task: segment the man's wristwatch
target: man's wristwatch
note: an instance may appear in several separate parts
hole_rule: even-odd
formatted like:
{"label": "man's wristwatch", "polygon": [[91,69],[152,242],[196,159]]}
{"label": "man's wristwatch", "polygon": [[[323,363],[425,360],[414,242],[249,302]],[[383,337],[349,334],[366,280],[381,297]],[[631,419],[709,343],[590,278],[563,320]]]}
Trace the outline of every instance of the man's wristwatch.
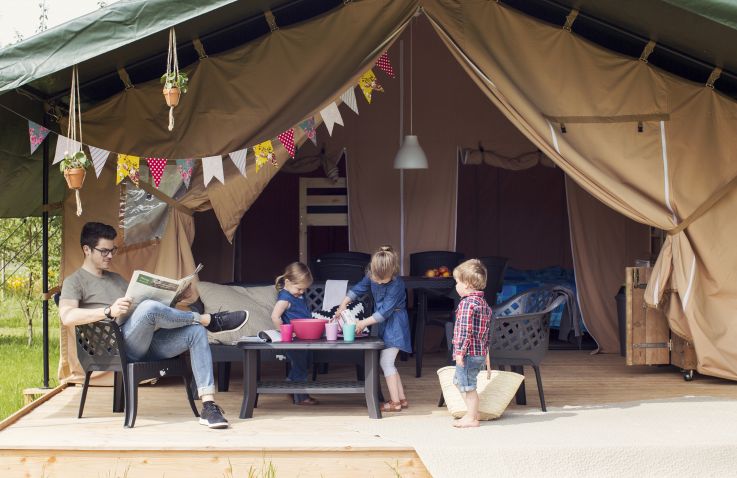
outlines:
{"label": "man's wristwatch", "polygon": [[115,318],[111,315],[111,307],[109,306],[105,308],[104,308],[103,312],[106,318],[111,319]]}

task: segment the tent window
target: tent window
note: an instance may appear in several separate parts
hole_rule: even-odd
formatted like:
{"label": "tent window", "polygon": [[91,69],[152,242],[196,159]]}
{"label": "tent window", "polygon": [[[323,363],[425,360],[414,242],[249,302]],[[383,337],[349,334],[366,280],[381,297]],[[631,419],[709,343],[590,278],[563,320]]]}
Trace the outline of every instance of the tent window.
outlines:
{"label": "tent window", "polygon": [[[124,245],[129,246],[162,238],[168,219],[168,205],[164,202],[149,193],[126,182],[121,191],[121,204],[120,225],[124,232]],[[167,165],[158,190],[176,199],[180,197],[187,191],[174,165]],[[144,165],[140,172],[140,181],[151,183],[150,172]]]}

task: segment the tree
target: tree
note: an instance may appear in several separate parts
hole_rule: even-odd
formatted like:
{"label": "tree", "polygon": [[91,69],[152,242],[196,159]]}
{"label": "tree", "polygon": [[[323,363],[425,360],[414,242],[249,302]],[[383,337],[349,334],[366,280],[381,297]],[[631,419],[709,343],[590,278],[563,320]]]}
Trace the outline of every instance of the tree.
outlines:
{"label": "tree", "polygon": [[48,8],[46,0],[40,0],[40,2],[38,5],[41,11],[39,17],[39,24],[36,30],[36,34],[46,30],[48,27]]}
{"label": "tree", "polygon": [[[38,317],[40,311],[42,288],[42,219],[37,217],[18,219],[0,219],[0,269],[2,280],[0,284],[3,295],[12,300],[20,311],[27,326],[28,341],[29,347],[33,340],[33,320]],[[56,286],[60,276],[61,242],[61,217],[54,217],[49,220],[49,288]]]}

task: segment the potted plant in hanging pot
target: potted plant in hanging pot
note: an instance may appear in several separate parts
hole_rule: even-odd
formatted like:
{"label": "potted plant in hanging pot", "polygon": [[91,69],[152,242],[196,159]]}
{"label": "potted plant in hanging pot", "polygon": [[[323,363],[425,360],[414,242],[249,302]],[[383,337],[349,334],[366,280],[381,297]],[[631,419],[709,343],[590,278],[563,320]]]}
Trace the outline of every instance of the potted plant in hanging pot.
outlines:
{"label": "potted plant in hanging pot", "polygon": [[187,77],[186,73],[179,71],[172,71],[163,74],[161,77],[161,82],[163,85],[163,94],[168,107],[173,107],[177,106],[181,95],[187,92],[188,77]]}
{"label": "potted plant in hanging pot", "polygon": [[84,152],[81,150],[74,153],[67,153],[60,163],[60,169],[64,176],[70,189],[79,190],[82,186],[85,178],[86,170],[92,163]]}

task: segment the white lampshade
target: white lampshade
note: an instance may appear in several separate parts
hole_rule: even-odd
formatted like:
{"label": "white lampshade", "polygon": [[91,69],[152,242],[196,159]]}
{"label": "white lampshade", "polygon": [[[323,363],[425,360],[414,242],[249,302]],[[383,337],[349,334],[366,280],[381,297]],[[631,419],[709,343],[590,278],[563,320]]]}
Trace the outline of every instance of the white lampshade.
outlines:
{"label": "white lampshade", "polygon": [[417,136],[413,135],[406,135],[401,146],[396,155],[394,162],[394,169],[428,169],[428,162],[426,156],[419,143]]}

